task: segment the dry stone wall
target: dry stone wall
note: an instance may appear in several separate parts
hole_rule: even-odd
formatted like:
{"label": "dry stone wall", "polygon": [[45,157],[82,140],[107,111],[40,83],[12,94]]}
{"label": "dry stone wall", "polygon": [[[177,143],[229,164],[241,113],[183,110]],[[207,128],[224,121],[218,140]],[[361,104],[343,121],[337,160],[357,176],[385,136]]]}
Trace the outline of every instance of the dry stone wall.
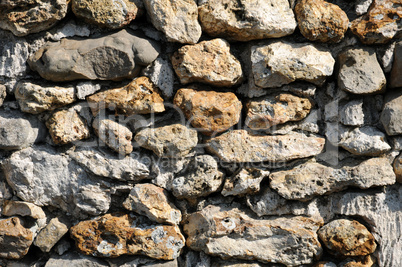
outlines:
{"label": "dry stone wall", "polygon": [[53,266],[256,267],[303,266],[326,267],[401,267],[402,261],[402,0],[138,0],[19,0],[0,3],[0,266]]}

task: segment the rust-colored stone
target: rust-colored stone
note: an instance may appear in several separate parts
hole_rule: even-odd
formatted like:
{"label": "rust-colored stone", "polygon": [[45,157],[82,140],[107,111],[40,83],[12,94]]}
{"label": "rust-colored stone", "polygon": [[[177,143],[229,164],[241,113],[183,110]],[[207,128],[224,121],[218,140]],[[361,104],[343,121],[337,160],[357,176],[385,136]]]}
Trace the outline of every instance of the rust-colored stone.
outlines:
{"label": "rust-colored stone", "polygon": [[33,241],[33,234],[30,230],[26,228],[21,224],[21,220],[17,217],[11,217],[0,221],[0,258],[16,259],[20,259],[26,255]]}

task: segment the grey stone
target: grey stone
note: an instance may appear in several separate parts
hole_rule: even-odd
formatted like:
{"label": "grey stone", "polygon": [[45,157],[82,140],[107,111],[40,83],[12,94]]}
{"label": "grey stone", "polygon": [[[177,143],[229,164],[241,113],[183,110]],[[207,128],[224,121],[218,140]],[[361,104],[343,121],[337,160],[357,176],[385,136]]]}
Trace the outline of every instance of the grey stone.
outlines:
{"label": "grey stone", "polygon": [[350,129],[341,124],[337,122],[327,122],[326,125],[325,131],[325,135],[327,139],[332,145],[337,146],[339,145],[342,139],[346,137],[349,132]]}
{"label": "grey stone", "polygon": [[51,256],[49,260],[46,262],[45,267],[106,267],[110,266],[105,262],[103,260],[73,252],[69,252],[61,256]]}
{"label": "grey stone", "polygon": [[7,92],[6,86],[2,84],[0,84],[0,107],[2,106],[5,98],[6,98]]}
{"label": "grey stone", "polygon": [[365,123],[364,122],[363,99],[358,99],[360,100],[354,100],[349,102],[341,108],[340,113],[340,120],[342,124],[349,126],[361,126]]}
{"label": "grey stone", "polygon": [[224,184],[223,189],[220,193],[224,196],[236,195],[237,196],[242,196],[259,192],[260,188],[260,184],[262,180],[268,176],[270,172],[262,169],[256,168],[243,168],[232,176],[227,178]]}
{"label": "grey stone", "polygon": [[190,156],[186,158],[177,158],[179,159],[171,158],[162,158],[156,159],[152,161],[152,171],[155,177],[151,182],[155,184],[170,191],[172,190],[172,183],[175,176],[183,170],[186,169],[191,160]]}
{"label": "grey stone", "polygon": [[34,241],[34,245],[38,247],[44,252],[49,252],[58,241],[67,233],[69,229],[67,224],[64,223],[57,218],[52,218],[49,222],[39,233],[36,237]]}
{"label": "grey stone", "polygon": [[78,83],[75,87],[76,91],[76,97],[81,100],[85,100],[86,96],[92,95],[93,94],[100,90],[101,90],[101,85],[97,83],[94,83],[90,81],[84,81],[86,82],[82,82]]}
{"label": "grey stone", "polygon": [[381,114],[380,120],[386,131],[388,135],[393,136],[402,134],[402,91],[394,90],[389,92],[386,96],[384,100],[384,106],[383,110]]}
{"label": "grey stone", "polygon": [[91,35],[91,31],[87,24],[78,24],[73,20],[70,21],[60,27],[56,27],[46,33],[46,38],[53,41],[59,41],[64,38],[69,37],[73,37],[77,36],[82,37],[88,37]]}
{"label": "grey stone", "polygon": [[391,72],[390,81],[390,86],[391,88],[402,87],[402,41],[396,44],[394,52],[394,59]]}
{"label": "grey stone", "polygon": [[202,252],[198,252],[190,250],[185,255],[182,263],[183,265],[183,267],[211,267],[211,259],[208,255],[201,251]]}
{"label": "grey stone", "polygon": [[160,90],[165,97],[169,98],[173,97],[174,93],[174,88],[175,76],[173,68],[170,61],[164,59],[159,57],[151,64],[142,70],[142,74],[150,79]]}
{"label": "grey stone", "polygon": [[392,42],[392,43],[380,46],[377,49],[377,56],[378,60],[382,67],[385,73],[387,73],[391,72],[394,59],[394,54],[396,43],[397,42]]}
{"label": "grey stone", "polygon": [[26,62],[30,54],[30,46],[27,41],[23,38],[18,38],[9,32],[5,32],[0,30],[0,75],[9,78],[13,78],[20,77],[26,74],[27,68]]}

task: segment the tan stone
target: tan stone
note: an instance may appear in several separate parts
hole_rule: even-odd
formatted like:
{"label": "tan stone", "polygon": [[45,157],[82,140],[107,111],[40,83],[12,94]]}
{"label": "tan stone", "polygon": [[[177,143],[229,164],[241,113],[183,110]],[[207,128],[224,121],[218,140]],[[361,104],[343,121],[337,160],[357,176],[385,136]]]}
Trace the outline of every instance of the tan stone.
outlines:
{"label": "tan stone", "polygon": [[42,229],[36,237],[34,243],[34,245],[38,247],[44,252],[49,252],[56,243],[67,233],[69,229],[67,225],[59,220],[58,218],[54,218],[49,221],[49,222],[46,227]]}
{"label": "tan stone", "polygon": [[194,128],[207,135],[218,133],[225,131],[234,125],[237,124],[240,118],[242,106],[241,101],[232,93],[223,93],[212,91],[198,91],[191,89],[180,89],[176,94],[173,101],[175,105],[181,109]]}
{"label": "tan stone", "polygon": [[93,115],[96,116],[101,109],[109,108],[113,108],[117,114],[122,114],[128,116],[135,114],[146,114],[156,112],[161,112],[165,111],[163,100],[158,89],[156,87],[147,77],[140,77],[135,79],[127,85],[121,88],[112,89],[100,92],[88,97],[87,100],[91,108]]}
{"label": "tan stone", "polygon": [[230,53],[230,47],[229,43],[222,39],[214,39],[210,41],[204,41],[194,45],[187,45],[182,47],[172,55],[172,62],[175,72],[179,77],[182,84],[187,84],[193,82],[200,82],[209,84],[214,86],[225,87],[229,87],[237,84],[242,81],[243,74],[240,62]]}
{"label": "tan stone", "polygon": [[[341,262],[339,266],[340,267],[369,267],[374,266],[374,265],[377,261],[374,255],[368,255],[366,256],[353,259],[349,259],[344,262]],[[376,266],[378,266],[377,264]]]}
{"label": "tan stone", "polygon": [[18,201],[9,200],[5,200],[3,206],[2,215],[7,216],[13,216],[17,215],[24,216],[28,216],[35,219],[46,219],[46,215],[42,209],[42,208],[34,204],[28,202]]}
{"label": "tan stone", "polygon": [[396,175],[396,178],[397,182],[402,183],[402,155],[401,153],[395,160],[393,164],[394,171]]}
{"label": "tan stone", "polygon": [[131,153],[133,151],[132,140],[133,135],[131,131],[127,127],[116,122],[108,119],[104,119],[96,118],[93,123],[93,127],[96,135],[98,136],[100,140],[104,142],[108,147],[122,155],[126,155]]}
{"label": "tan stone", "polygon": [[270,173],[269,171],[257,168],[244,168],[230,177],[227,178],[222,189],[221,193],[223,196],[227,196],[232,195],[241,196],[258,193],[260,190],[260,184],[263,179],[267,177]]}
{"label": "tan stone", "polygon": [[22,221],[17,217],[13,217],[9,218],[0,220],[0,257],[10,259],[20,259],[26,255],[33,241],[33,233],[22,225]]}

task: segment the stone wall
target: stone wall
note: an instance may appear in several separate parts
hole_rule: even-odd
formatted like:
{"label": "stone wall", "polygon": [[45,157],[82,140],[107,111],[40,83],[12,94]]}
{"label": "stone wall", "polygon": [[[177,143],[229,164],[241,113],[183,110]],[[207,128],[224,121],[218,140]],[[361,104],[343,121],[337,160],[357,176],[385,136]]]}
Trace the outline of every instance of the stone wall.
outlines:
{"label": "stone wall", "polygon": [[0,158],[0,266],[183,266],[188,267],[255,266],[368,266],[401,267],[402,261],[402,2],[398,0],[289,0],[72,0],[32,0],[28,1],[0,1]]}

